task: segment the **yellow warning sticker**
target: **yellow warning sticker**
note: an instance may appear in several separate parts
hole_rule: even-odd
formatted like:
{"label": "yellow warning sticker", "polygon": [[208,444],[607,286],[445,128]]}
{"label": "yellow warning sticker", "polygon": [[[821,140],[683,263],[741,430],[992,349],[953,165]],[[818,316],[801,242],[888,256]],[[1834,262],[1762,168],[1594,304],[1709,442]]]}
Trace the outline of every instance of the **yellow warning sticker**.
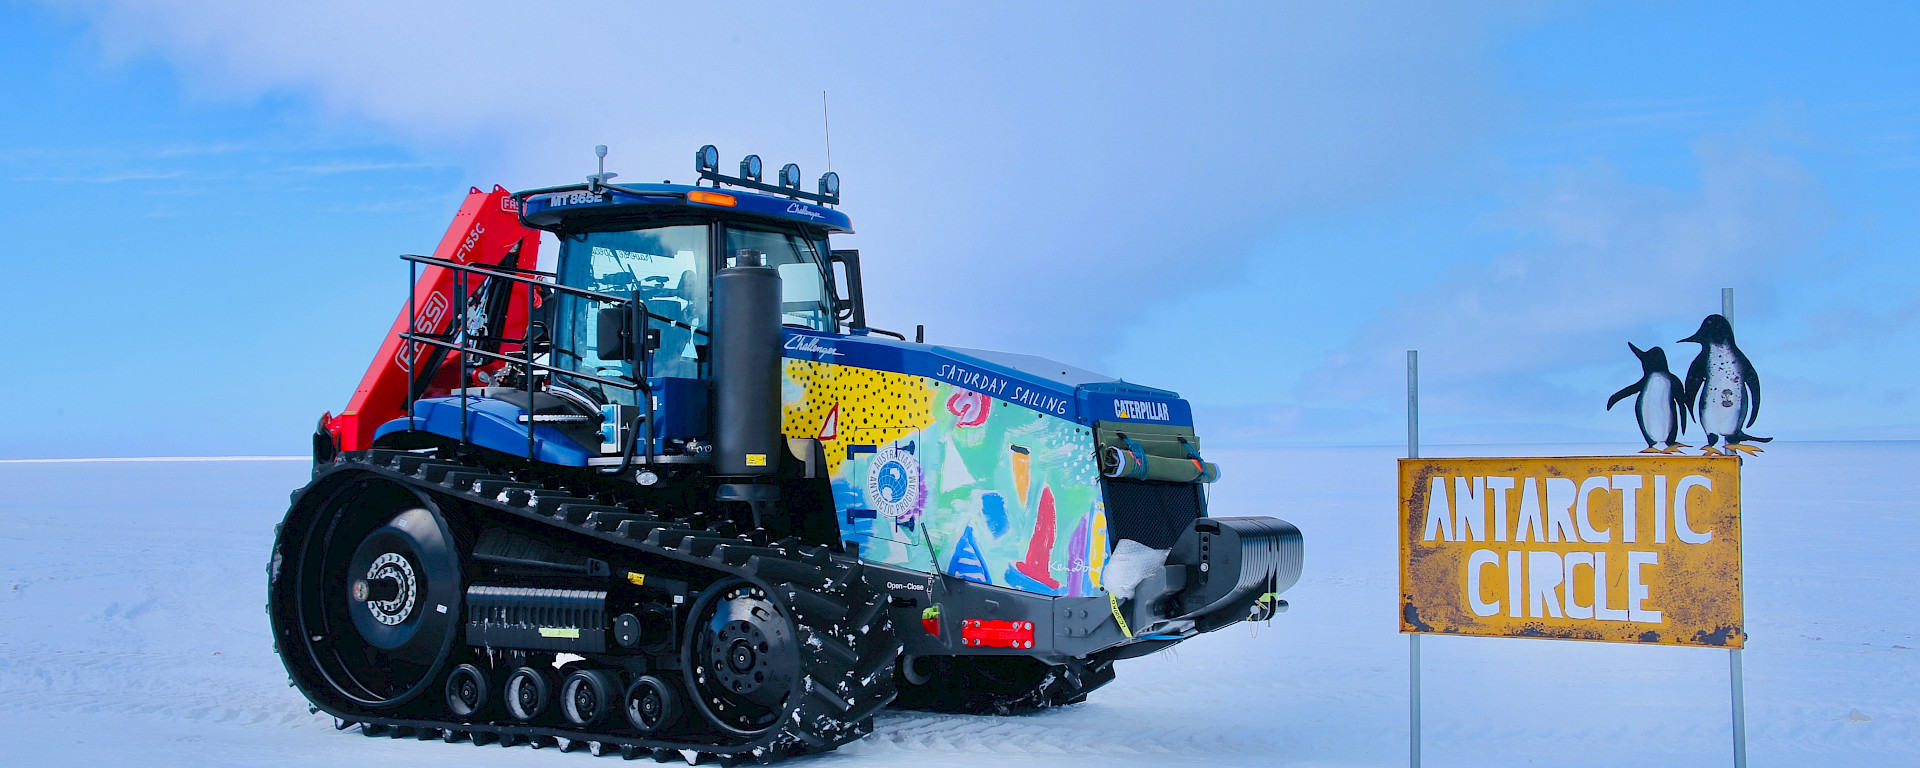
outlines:
{"label": "yellow warning sticker", "polygon": [[578,639],[581,631],[577,628],[563,628],[543,627],[539,629],[540,636],[548,638],[555,638]]}
{"label": "yellow warning sticker", "polygon": [[644,586],[645,576],[644,574],[633,572],[627,572],[627,580],[632,584],[636,586]]}
{"label": "yellow warning sticker", "polygon": [[749,466],[767,466],[766,454],[746,454],[746,464]]}

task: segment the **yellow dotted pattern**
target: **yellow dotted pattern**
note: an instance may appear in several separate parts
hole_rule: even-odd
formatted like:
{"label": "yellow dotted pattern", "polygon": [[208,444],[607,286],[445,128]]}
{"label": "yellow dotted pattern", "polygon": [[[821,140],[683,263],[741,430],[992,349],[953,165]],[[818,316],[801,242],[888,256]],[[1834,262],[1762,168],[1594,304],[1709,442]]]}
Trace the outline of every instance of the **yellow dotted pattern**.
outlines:
{"label": "yellow dotted pattern", "polygon": [[783,434],[790,438],[812,438],[818,436],[826,418],[837,403],[839,411],[836,440],[823,440],[830,475],[837,473],[846,456],[845,445],[858,443],[876,445],[892,442],[933,424],[936,391],[932,382],[922,377],[804,360],[785,359],[785,375],[792,384],[797,384],[803,396],[797,401],[789,400],[783,403]]}

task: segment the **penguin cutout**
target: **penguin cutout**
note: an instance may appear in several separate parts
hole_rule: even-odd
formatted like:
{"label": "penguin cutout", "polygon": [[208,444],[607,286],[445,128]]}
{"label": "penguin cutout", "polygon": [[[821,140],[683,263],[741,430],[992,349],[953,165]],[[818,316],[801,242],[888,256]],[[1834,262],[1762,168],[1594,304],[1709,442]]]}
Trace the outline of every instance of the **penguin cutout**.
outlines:
{"label": "penguin cutout", "polygon": [[1706,446],[1702,453],[1709,455],[1729,455],[1715,447],[1716,440],[1722,440],[1726,449],[1752,454],[1762,452],[1758,447],[1742,444],[1747,441],[1770,442],[1772,438],[1747,436],[1742,430],[1756,421],[1760,403],[1760,387],[1757,374],[1748,359],[1736,346],[1731,325],[1725,317],[1715,313],[1706,317],[1695,334],[1679,341],[1701,344],[1702,349],[1690,367],[1685,382],[1685,399],[1706,436]]}
{"label": "penguin cutout", "polygon": [[1689,446],[1677,443],[1677,436],[1685,431],[1689,407],[1683,396],[1682,382],[1670,372],[1664,350],[1659,345],[1643,351],[1630,342],[1628,346],[1641,363],[1642,376],[1639,381],[1613,394],[1607,402],[1607,411],[1625,397],[1636,394],[1634,411],[1642,436],[1648,445],[1641,453],[1674,453]]}

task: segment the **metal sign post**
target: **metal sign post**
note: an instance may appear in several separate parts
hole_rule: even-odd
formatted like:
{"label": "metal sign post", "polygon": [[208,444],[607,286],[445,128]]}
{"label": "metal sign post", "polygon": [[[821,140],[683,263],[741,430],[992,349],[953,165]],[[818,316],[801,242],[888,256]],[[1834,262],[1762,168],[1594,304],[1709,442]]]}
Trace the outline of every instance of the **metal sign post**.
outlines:
{"label": "metal sign post", "polygon": [[[1729,659],[1734,757],[1735,768],[1746,768],[1746,735],[1744,703],[1743,648],[1731,648],[1729,652]],[[1733,289],[1729,287],[1721,290],[1722,316],[1727,319],[1729,326],[1733,324],[1734,306]]]}
{"label": "metal sign post", "polygon": [[[1409,764],[1411,768],[1419,768],[1421,761],[1422,732],[1421,725],[1421,634],[1409,632],[1409,739]],[[1418,423],[1418,395],[1417,350],[1408,350],[1407,355],[1407,454],[1408,458],[1419,458]]]}

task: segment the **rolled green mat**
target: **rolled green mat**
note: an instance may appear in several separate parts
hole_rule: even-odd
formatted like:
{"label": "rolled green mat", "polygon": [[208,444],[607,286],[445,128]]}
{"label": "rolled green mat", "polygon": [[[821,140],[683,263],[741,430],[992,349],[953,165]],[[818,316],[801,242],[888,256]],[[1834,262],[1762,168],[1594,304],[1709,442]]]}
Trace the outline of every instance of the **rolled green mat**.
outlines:
{"label": "rolled green mat", "polygon": [[1120,446],[1108,446],[1101,453],[1101,467],[1104,474],[1109,477],[1176,482],[1198,482],[1211,483],[1218,479],[1221,470],[1214,463],[1184,458],[1172,458],[1150,455],[1144,456]]}

